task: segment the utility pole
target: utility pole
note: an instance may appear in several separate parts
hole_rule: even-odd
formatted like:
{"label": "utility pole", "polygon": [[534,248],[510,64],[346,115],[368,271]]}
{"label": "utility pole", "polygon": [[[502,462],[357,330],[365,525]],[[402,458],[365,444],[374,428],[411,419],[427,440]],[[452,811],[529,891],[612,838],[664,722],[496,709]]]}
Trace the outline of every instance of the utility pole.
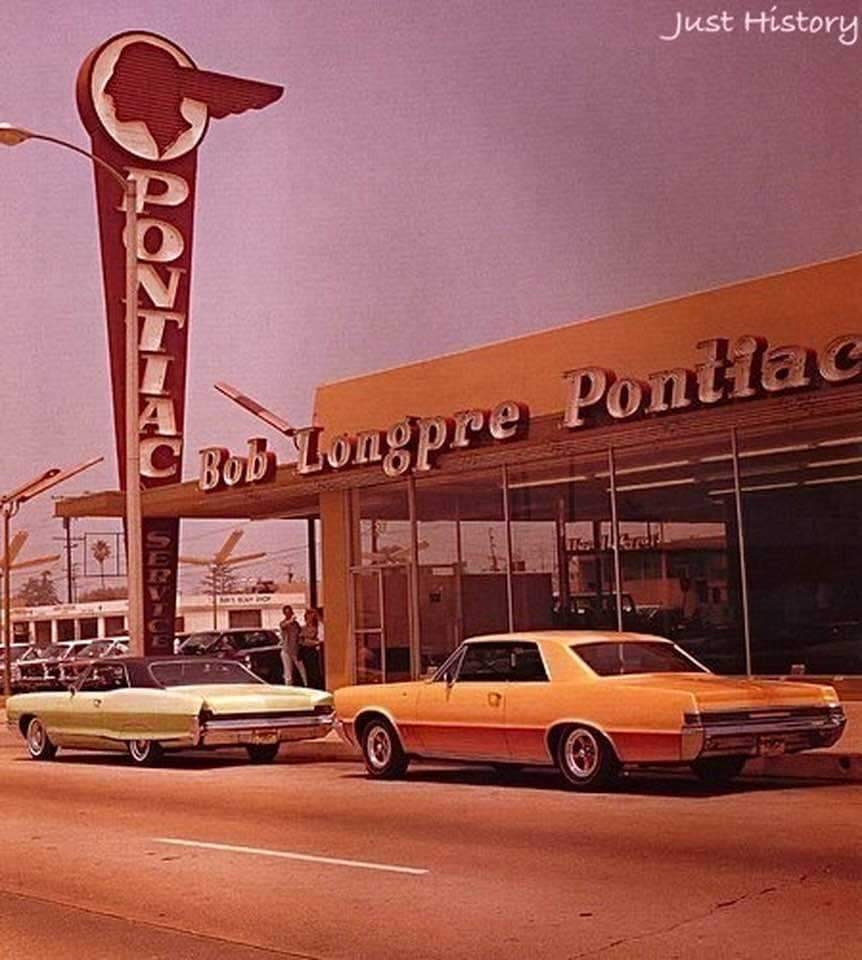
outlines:
{"label": "utility pole", "polygon": [[84,541],[82,537],[72,537],[71,532],[71,518],[64,517],[62,521],[64,534],[62,538],[53,537],[52,540],[63,540],[64,544],[66,573],[66,584],[67,602],[71,604],[75,602],[75,565],[72,560],[73,551],[78,549],[80,544]]}

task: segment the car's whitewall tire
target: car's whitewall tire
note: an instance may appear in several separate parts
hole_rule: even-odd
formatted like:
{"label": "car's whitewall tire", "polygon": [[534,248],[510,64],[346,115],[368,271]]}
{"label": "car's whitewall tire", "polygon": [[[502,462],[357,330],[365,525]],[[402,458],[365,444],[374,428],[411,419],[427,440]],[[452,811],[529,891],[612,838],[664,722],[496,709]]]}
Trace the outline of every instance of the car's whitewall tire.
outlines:
{"label": "car's whitewall tire", "polygon": [[163,752],[161,746],[156,741],[148,740],[132,740],[127,742],[127,748],[130,759],[136,766],[154,766],[161,760]]}
{"label": "car's whitewall tire", "polygon": [[55,757],[57,748],[50,739],[43,723],[38,717],[32,717],[28,723],[25,736],[27,748],[32,759],[39,760],[51,760]]}

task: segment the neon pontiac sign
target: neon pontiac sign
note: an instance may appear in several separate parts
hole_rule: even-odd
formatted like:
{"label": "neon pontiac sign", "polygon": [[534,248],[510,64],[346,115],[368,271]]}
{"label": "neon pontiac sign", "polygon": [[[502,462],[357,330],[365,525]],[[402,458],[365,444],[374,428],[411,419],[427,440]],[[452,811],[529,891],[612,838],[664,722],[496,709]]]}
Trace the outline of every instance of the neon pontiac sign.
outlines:
{"label": "neon pontiac sign", "polygon": [[[109,39],[87,57],[78,73],[77,105],[95,155],[136,181],[138,197],[138,229],[136,238],[125,238],[125,198],[110,174],[95,165],[95,172],[118,463],[124,463],[125,347],[125,244],[135,242],[138,259],[139,348],[141,359],[139,396],[140,476],[144,489],[176,482],[181,478],[197,154],[210,120],[265,107],[280,98],[283,87],[199,69],[185,52],[164,37],[144,32],[128,32]],[[143,525],[145,652],[160,653],[172,649],[177,578],[178,520],[145,520]]]}

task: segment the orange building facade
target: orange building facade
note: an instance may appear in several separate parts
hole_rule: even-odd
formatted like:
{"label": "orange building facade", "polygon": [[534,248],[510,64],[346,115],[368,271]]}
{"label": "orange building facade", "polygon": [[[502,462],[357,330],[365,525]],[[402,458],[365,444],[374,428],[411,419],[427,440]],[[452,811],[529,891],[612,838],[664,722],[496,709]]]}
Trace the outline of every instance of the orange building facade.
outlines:
{"label": "orange building facade", "polygon": [[[710,666],[724,672],[862,674],[862,420],[862,256],[852,256],[319,387],[316,395],[315,424],[298,435],[299,459],[256,478],[237,467],[202,491],[197,480],[144,493],[144,513],[151,516],[320,518],[328,686],[421,676],[467,635],[551,627],[635,629],[671,637]],[[117,514],[122,506],[115,493],[106,493],[60,504],[61,515]]]}

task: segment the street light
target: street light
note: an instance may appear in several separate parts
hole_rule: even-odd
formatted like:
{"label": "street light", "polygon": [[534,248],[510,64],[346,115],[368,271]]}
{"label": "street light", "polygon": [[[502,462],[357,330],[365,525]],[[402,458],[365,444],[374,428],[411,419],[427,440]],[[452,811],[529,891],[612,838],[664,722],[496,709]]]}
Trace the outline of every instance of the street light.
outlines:
{"label": "street light", "polygon": [[126,526],[128,581],[128,622],[131,654],[143,654],[143,593],[142,572],[143,562],[140,475],[139,405],[139,376],[137,278],[138,266],[137,207],[137,184],[133,177],[127,178],[113,165],[69,142],[0,122],[0,145],[15,146],[27,140],[39,140],[57,145],[90,159],[118,182],[124,192],[126,221],[125,235],[126,255],[125,316],[126,328],[125,351],[125,432]]}
{"label": "street light", "polygon": [[3,635],[4,657],[4,694],[7,698],[11,693],[11,600],[10,525],[12,517],[16,515],[22,504],[43,492],[101,462],[104,458],[100,456],[89,460],[66,470],[51,468],[6,494],[0,495],[0,509],[3,519],[3,546],[5,561],[3,568]]}

